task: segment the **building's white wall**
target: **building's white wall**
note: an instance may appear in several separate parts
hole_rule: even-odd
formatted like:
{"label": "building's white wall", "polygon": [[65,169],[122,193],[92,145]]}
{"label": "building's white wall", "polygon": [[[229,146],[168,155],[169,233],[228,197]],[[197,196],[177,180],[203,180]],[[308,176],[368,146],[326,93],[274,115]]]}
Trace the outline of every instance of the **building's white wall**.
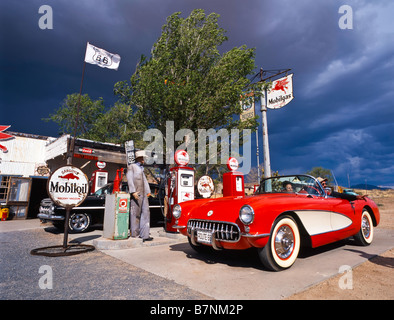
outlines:
{"label": "building's white wall", "polygon": [[0,152],[1,163],[0,164],[0,175],[21,175],[26,177],[38,175],[36,169],[40,166],[45,166],[45,148],[47,140],[24,137],[16,136],[14,138],[0,142],[9,150],[6,152]]}

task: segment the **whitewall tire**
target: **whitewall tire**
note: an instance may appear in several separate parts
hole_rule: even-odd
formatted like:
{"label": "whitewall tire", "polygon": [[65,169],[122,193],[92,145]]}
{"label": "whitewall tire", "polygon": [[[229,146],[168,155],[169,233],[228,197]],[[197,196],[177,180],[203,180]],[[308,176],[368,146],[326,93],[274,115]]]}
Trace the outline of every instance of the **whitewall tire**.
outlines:
{"label": "whitewall tire", "polygon": [[297,259],[300,248],[300,235],[298,225],[291,216],[282,216],[276,220],[270,236],[269,241],[265,247],[259,250],[259,256],[264,266],[273,271],[280,271],[291,267]]}

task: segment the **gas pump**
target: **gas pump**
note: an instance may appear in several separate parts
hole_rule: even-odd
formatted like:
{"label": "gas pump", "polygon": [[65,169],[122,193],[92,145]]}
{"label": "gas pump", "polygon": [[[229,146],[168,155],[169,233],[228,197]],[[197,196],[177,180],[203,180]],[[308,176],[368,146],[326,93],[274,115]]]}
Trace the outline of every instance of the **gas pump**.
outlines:
{"label": "gas pump", "polygon": [[89,192],[93,193],[101,188],[108,183],[108,171],[104,170],[105,166],[106,168],[106,163],[102,161],[97,161],[95,166],[99,169],[92,173],[92,176],[90,181],[91,185],[91,191]]}
{"label": "gas pump", "polygon": [[189,156],[187,152],[183,150],[178,150],[175,154],[174,158],[177,165],[170,169],[170,175],[167,182],[168,202],[168,208],[166,218],[166,232],[177,232],[177,229],[171,228],[175,223],[175,218],[173,217],[172,210],[174,205],[185,201],[194,200],[194,169],[186,166],[189,162]]}
{"label": "gas pump", "polygon": [[230,157],[227,162],[227,166],[230,171],[223,174],[223,197],[230,196],[245,196],[244,185],[244,177],[242,173],[236,171],[238,168],[238,162],[236,158]]}

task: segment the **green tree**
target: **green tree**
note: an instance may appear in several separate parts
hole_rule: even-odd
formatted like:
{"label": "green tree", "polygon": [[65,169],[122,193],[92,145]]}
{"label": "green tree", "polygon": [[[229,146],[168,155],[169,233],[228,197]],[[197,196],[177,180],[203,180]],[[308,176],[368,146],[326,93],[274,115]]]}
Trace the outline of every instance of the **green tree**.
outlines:
{"label": "green tree", "polygon": [[329,184],[333,182],[334,179],[333,178],[330,170],[322,167],[313,167],[311,170],[306,172],[306,174],[316,177],[327,178]]}
{"label": "green tree", "polygon": [[171,15],[162,29],[162,34],[152,48],[150,58],[142,56],[129,84],[124,81],[115,84],[115,92],[124,102],[133,107],[134,121],[143,122],[143,127],[159,129],[163,134],[166,129],[166,121],[174,121],[176,131],[182,128],[193,130],[197,139],[197,129],[222,128],[257,128],[256,118],[241,123],[235,116],[241,114],[240,98],[245,89],[250,83],[247,77],[255,69],[254,61],[255,49],[248,49],[244,46],[234,48],[227,52],[220,54],[218,47],[226,41],[225,30],[219,27],[218,22],[219,15],[215,13],[206,16],[204,10],[196,9],[186,18],[180,17],[180,11]]}
{"label": "green tree", "polygon": [[132,140],[141,147],[143,133],[147,128],[143,125],[143,121],[132,121],[133,119],[132,111],[129,105],[118,101],[115,105],[106,112],[97,118],[91,129],[90,136],[93,140],[123,144],[125,141]]}
{"label": "green tree", "polygon": [[[86,94],[81,97],[77,136],[98,141],[120,143],[133,138],[141,149],[148,143],[142,141],[143,132],[150,127],[158,129],[164,134],[166,130],[166,121],[174,121],[176,133],[181,128],[191,129],[198,138],[197,129],[205,129],[236,128],[241,130],[245,128],[255,129],[257,125],[257,117],[241,123],[238,116],[241,112],[240,98],[249,100],[251,96],[244,95],[246,88],[251,89],[248,77],[255,67],[254,62],[255,50],[246,48],[246,46],[236,47],[224,53],[219,53],[219,48],[227,39],[225,30],[219,27],[218,22],[219,15],[215,13],[206,16],[204,10],[196,9],[186,18],[181,18],[179,11],[167,18],[167,23],[163,26],[161,35],[151,49],[151,58],[142,56],[130,81],[121,81],[115,84],[114,93],[118,98],[117,103],[106,111],[102,99],[92,101]],[[77,94],[67,96],[60,108],[44,120],[57,122],[62,133],[73,133],[76,118]]]}
{"label": "green tree", "polygon": [[75,93],[67,96],[63,101],[60,107],[54,113],[49,115],[49,118],[42,119],[47,122],[49,121],[53,121],[59,125],[60,130],[60,134],[68,133],[70,134],[74,134],[75,124],[77,120],[76,136],[88,139],[95,139],[92,129],[93,129],[97,120],[102,116],[105,108],[104,103],[102,98],[93,101],[87,94],[81,95],[80,101],[79,112],[77,112],[78,98],[79,94]]}

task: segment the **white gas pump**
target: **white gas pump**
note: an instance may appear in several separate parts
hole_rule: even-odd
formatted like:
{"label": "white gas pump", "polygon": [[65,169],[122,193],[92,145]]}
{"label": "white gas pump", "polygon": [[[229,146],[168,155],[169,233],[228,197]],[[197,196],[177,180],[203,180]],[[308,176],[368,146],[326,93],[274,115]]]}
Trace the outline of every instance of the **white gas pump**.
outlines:
{"label": "white gas pump", "polygon": [[189,156],[185,150],[178,150],[175,154],[174,158],[177,165],[170,169],[170,176],[168,180],[167,188],[168,196],[168,207],[166,219],[166,232],[177,232],[177,229],[172,228],[176,220],[173,216],[172,211],[173,207],[175,204],[191,200],[194,200],[194,169],[186,166],[189,162]]}

